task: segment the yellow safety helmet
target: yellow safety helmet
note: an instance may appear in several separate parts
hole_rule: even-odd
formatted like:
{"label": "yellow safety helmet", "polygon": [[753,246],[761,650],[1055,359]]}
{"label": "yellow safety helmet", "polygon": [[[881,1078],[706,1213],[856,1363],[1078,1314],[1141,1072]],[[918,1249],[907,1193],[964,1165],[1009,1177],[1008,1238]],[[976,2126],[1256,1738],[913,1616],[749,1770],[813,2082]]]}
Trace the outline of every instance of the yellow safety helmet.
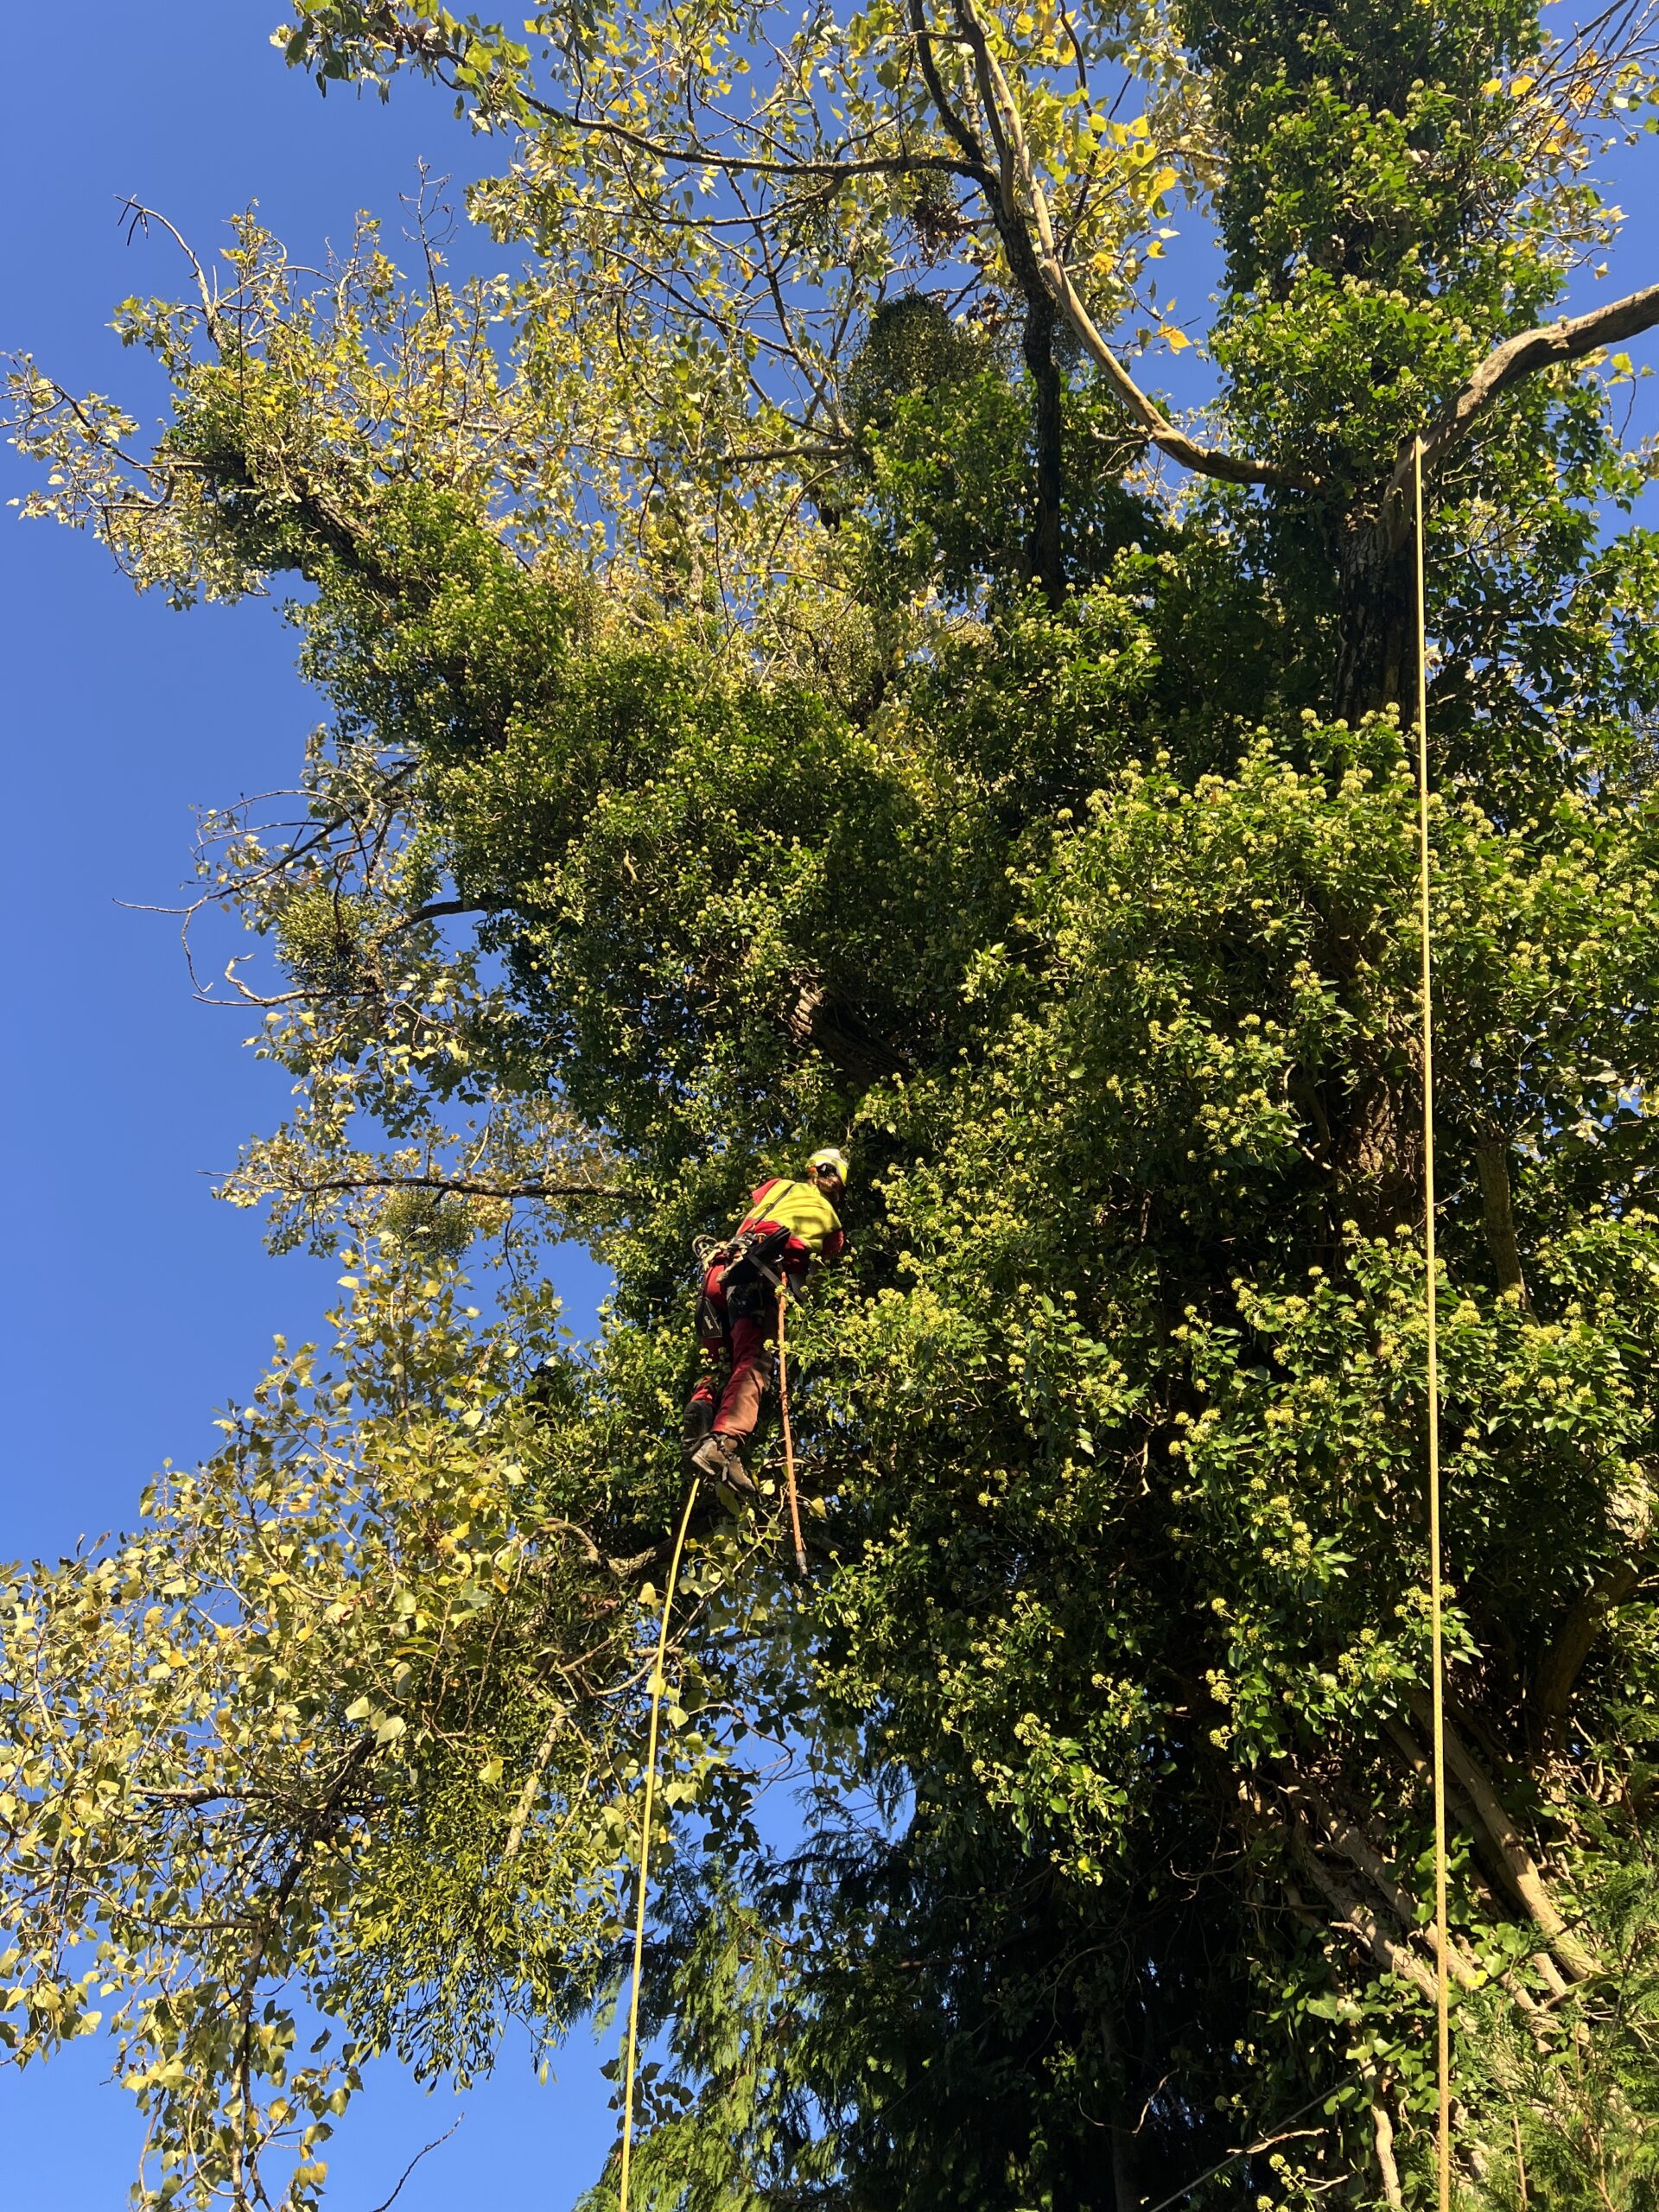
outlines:
{"label": "yellow safety helmet", "polygon": [[846,1156],[838,1147],[826,1147],[820,1148],[810,1155],[808,1164],[809,1169],[833,1168],[843,1182],[847,1180],[850,1166]]}

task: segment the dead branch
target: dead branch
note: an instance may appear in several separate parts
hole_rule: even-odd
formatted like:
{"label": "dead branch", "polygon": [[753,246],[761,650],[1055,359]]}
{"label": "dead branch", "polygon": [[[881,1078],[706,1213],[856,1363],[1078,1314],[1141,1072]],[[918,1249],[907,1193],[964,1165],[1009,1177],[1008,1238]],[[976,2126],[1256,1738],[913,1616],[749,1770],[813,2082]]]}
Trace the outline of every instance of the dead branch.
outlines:
{"label": "dead branch", "polygon": [[[1461,1787],[1491,1846],[1503,1877],[1569,1975],[1579,1981],[1591,1978],[1601,1970],[1598,1961],[1570,1928],[1554,1900],[1531,1853],[1483,1770],[1461,1742],[1448,1719],[1444,1730],[1446,1764]],[[1432,1726],[1432,1715],[1421,1694],[1414,1693],[1410,1700],[1419,1726]]]}

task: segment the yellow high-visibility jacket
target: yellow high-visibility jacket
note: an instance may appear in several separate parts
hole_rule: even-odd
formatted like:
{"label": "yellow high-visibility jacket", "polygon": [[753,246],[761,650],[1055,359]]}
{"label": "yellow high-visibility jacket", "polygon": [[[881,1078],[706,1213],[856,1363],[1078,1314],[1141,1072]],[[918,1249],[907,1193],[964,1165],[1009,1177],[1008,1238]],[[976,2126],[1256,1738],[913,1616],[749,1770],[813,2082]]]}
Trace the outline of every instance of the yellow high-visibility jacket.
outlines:
{"label": "yellow high-visibility jacket", "polygon": [[785,1267],[793,1274],[803,1274],[811,1257],[830,1262],[840,1256],[845,1240],[839,1217],[830,1202],[813,1183],[773,1178],[757,1187],[752,1195],[751,1207],[740,1225],[742,1231],[765,1231],[776,1226],[788,1229],[791,1237],[784,1256]]}

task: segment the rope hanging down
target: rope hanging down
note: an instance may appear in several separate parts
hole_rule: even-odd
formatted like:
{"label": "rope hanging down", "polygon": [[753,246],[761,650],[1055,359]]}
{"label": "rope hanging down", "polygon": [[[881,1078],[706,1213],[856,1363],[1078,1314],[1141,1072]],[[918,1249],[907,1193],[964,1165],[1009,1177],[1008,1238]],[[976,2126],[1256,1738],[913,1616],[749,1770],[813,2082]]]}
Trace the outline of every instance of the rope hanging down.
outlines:
{"label": "rope hanging down", "polygon": [[786,1294],[785,1285],[779,1284],[777,1310],[777,1344],[781,1426],[785,1447],[786,1490],[797,1576],[804,1580],[808,1569],[801,1525],[788,1394],[785,1321]]}
{"label": "rope hanging down", "polygon": [[1427,1382],[1433,1742],[1432,1746],[1436,1978],[1438,2201],[1440,2212],[1451,2212],[1451,2091],[1441,1536],[1436,1260],[1436,1183],[1434,1154],[1429,776],[1427,710],[1427,640],[1422,444],[1421,435],[1414,444],[1420,925],[1426,1291]]}
{"label": "rope hanging down", "polygon": [[[619,2171],[619,2212],[629,2212],[639,2005],[648,1891],[649,1851],[654,1802],[662,1701],[665,1688],[665,1660],[673,1599],[700,1484],[695,1476],[686,1499],[665,1584],[657,1649],[651,1681],[651,1704],[639,1845],[631,1985],[624,2059],[624,2106]],[[780,1408],[785,1455],[786,1485],[797,1571],[804,1579],[807,1564],[801,1528],[788,1397],[785,1333],[785,1291],[780,1284],[778,1294],[777,1333]]]}
{"label": "rope hanging down", "polygon": [[675,1591],[700,1482],[694,1475],[683,1510],[664,1592],[661,1622],[651,1683],[651,1701],[639,1849],[631,1989],[624,2059],[625,2076],[623,2122],[619,2175],[620,2212],[629,2212],[633,2110],[637,2067],[639,2014],[648,1889],[648,1867],[662,1698],[664,1691],[666,1649]]}

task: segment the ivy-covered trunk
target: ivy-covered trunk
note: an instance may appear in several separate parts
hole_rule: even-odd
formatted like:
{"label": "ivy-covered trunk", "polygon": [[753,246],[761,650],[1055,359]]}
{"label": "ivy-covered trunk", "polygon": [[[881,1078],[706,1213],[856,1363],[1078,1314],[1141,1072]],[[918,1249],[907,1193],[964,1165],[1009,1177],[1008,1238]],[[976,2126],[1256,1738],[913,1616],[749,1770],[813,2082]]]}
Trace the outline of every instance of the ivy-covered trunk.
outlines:
{"label": "ivy-covered trunk", "polygon": [[1337,712],[1351,721],[1392,708],[1404,723],[1415,721],[1417,658],[1415,627],[1414,532],[1392,541],[1371,514],[1344,517],[1336,533],[1336,625],[1338,644],[1333,702]]}

